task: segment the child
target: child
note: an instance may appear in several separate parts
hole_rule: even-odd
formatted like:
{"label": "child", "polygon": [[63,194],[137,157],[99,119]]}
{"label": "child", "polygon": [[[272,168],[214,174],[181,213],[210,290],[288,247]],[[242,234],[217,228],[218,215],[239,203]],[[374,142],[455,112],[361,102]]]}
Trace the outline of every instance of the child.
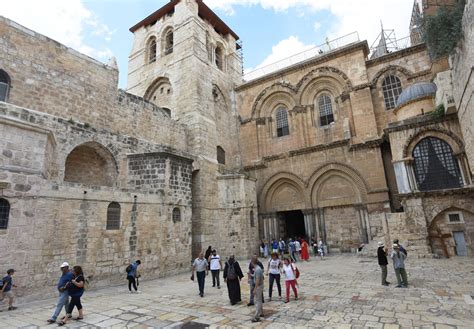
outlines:
{"label": "child", "polygon": [[18,307],[13,307],[14,295],[11,289],[17,287],[13,282],[13,276],[15,272],[15,270],[10,268],[7,272],[7,276],[6,276],[2,279],[2,283],[0,301],[4,299],[6,297],[8,297],[9,301],[8,311],[14,310]]}

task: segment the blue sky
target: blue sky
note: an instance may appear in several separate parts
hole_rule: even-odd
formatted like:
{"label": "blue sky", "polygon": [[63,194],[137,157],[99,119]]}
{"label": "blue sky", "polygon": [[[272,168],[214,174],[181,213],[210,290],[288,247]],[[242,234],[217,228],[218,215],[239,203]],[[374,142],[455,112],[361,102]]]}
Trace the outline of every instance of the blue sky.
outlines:
{"label": "blue sky", "polygon": [[[262,66],[323,43],[326,38],[332,39],[357,30],[361,39],[367,39],[370,46],[380,31],[380,21],[383,21],[385,28],[394,28],[398,38],[408,36],[408,26],[413,0],[204,0],[242,39],[244,47],[244,65],[247,70]],[[110,57],[116,56],[120,71],[120,88],[126,88],[128,54],[132,46],[133,34],[127,29],[168,2],[167,0],[16,0],[3,3],[0,9],[0,15],[10,18],[25,26],[41,33],[101,61],[106,63]]]}

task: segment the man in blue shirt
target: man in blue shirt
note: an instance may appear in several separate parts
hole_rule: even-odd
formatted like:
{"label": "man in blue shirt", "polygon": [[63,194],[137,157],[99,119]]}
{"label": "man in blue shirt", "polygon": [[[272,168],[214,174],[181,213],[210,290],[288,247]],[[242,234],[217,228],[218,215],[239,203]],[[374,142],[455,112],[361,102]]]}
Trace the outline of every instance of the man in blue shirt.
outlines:
{"label": "man in blue shirt", "polygon": [[59,298],[55,310],[52,315],[50,319],[47,320],[48,323],[55,323],[63,307],[65,308],[65,311],[67,311],[69,304],[69,296],[68,292],[65,288],[66,284],[73,279],[73,274],[69,269],[69,265],[67,262],[63,262],[60,267],[62,274],[57,284],[57,288],[59,293]]}
{"label": "man in blue shirt", "polygon": [[[139,293],[138,289],[137,288],[137,283],[136,278],[138,278],[138,266],[142,263],[140,262],[142,261],[138,260],[129,265],[129,267],[127,267],[127,275],[128,285],[130,293]],[[132,285],[134,289],[134,291],[132,291],[132,290]]]}
{"label": "man in blue shirt", "polygon": [[0,301],[4,299],[6,297],[8,297],[9,301],[8,311],[14,310],[17,308],[13,306],[14,296],[12,289],[12,288],[17,286],[13,284],[13,275],[16,271],[13,269],[9,269],[7,272],[7,276],[5,276],[2,280],[3,285],[2,286],[0,292],[1,292],[0,297]]}

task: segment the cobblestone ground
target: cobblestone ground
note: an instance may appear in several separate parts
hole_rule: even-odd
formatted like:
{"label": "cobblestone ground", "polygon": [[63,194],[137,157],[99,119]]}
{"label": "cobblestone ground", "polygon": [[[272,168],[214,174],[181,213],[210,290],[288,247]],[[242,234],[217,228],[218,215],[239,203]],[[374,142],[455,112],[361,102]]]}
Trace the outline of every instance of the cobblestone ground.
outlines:
{"label": "cobblestone ground", "polygon": [[[191,282],[188,274],[140,284],[141,294],[129,294],[125,286],[86,292],[83,300],[85,315],[84,321],[71,321],[69,327],[122,327],[138,328],[155,327],[182,328],[225,327],[249,327],[253,326],[273,328],[320,327],[356,328],[361,327],[392,328],[414,327],[425,328],[474,328],[474,304],[470,296],[474,294],[474,262],[466,257],[446,260],[424,259],[409,259],[407,265],[410,287],[406,289],[397,289],[394,284],[395,280],[393,269],[389,267],[389,280],[393,284],[389,287],[382,287],[379,282],[379,269],[375,258],[361,258],[351,255],[331,256],[324,261],[314,260],[304,264],[298,263],[301,273],[299,284],[300,300],[285,304],[280,301],[265,302],[264,307],[265,319],[256,325],[249,321],[254,311],[254,307],[247,307],[249,288],[246,282],[242,282],[243,304],[231,306],[227,297],[227,289],[212,289],[209,276],[206,282],[206,293],[204,299],[198,296],[197,285]],[[45,323],[53,309],[55,300],[48,300],[22,305],[15,311],[0,313],[0,327],[56,327]]]}

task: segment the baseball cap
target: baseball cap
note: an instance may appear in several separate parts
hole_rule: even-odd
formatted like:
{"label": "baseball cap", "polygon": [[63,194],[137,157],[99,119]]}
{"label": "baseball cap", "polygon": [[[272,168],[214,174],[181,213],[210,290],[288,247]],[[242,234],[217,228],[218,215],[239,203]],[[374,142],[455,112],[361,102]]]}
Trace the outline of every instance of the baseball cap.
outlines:
{"label": "baseball cap", "polygon": [[69,263],[67,262],[63,262],[60,267],[60,268],[69,267]]}

